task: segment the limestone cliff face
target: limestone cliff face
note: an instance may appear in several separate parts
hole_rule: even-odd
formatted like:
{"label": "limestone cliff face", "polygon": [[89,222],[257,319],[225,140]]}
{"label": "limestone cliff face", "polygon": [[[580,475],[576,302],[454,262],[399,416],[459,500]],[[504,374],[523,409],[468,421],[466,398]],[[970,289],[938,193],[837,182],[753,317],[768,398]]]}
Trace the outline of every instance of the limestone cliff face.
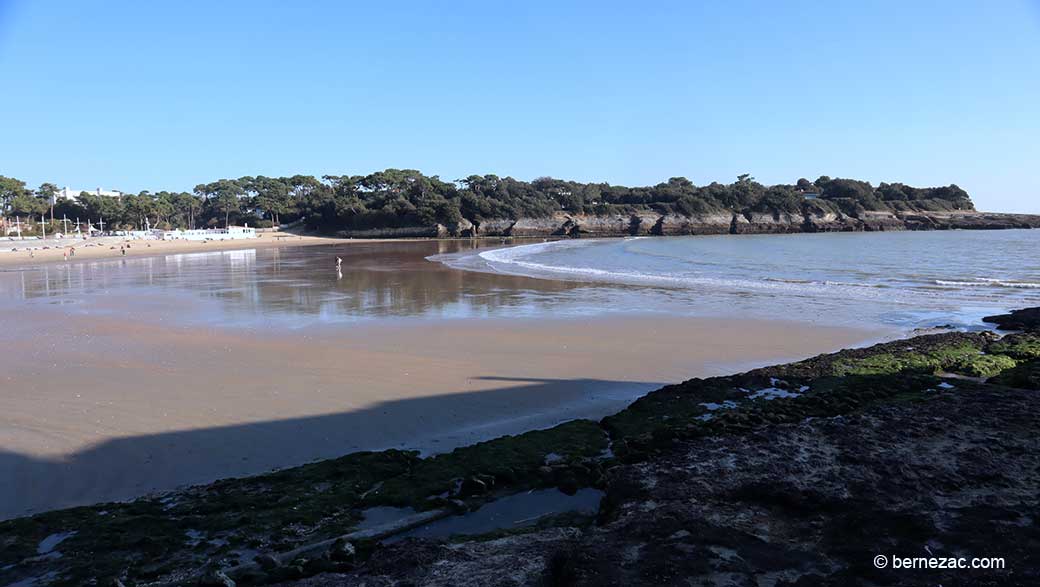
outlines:
{"label": "limestone cliff face", "polygon": [[831,212],[821,212],[819,213],[809,213],[804,216],[803,229],[806,232],[846,232],[862,230],[861,225],[858,220],[842,214]]}
{"label": "limestone cliff face", "polygon": [[805,216],[800,214],[796,215],[788,213],[777,212],[775,213],[748,213],[743,216],[748,220],[745,225],[737,226],[737,233],[763,234],[774,233],[781,233],[804,232]]}
{"label": "limestone cliff face", "polygon": [[715,213],[713,214],[701,214],[688,217],[680,215],[672,214],[661,216],[655,225],[655,229],[652,234],[664,236],[701,234],[705,235],[720,234],[729,234],[734,232],[734,225],[746,223],[746,219],[740,216],[736,216],[730,213]]}
{"label": "limestone cliff face", "polygon": [[455,226],[436,225],[415,227],[340,231],[339,236],[351,238],[435,238],[458,237],[608,237],[740,234],[775,234],[809,232],[843,232],[923,230],[1040,228],[1040,215],[969,212],[891,211],[863,211],[854,216],[836,212],[807,211],[800,213],[778,212],[751,212],[740,214],[722,211],[688,216],[641,211],[636,213],[599,216],[558,213],[552,216],[541,218],[463,220]]}

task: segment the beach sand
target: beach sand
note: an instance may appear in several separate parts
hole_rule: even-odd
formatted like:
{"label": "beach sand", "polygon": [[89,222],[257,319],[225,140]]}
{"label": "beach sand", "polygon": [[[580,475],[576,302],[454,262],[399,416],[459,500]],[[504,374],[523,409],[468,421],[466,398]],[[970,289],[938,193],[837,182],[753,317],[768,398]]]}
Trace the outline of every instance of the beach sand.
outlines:
{"label": "beach sand", "polygon": [[155,328],[99,315],[64,317],[40,309],[0,310],[0,323],[43,331],[61,328],[69,345],[9,332],[0,364],[0,518],[60,507],[121,499],[227,477],[248,475],[365,449],[404,448],[433,452],[580,417],[597,418],[621,409],[638,395],[672,382],[786,360],[859,344],[888,333],[774,321],[634,316],[585,319],[478,319],[385,321],[328,330],[263,332],[226,329]]}
{"label": "beach sand", "polygon": [[[90,260],[123,258],[120,245],[129,244],[125,257],[135,257],[228,250],[352,243],[373,242],[379,241],[360,239],[345,239],[311,236],[277,233],[261,233],[258,238],[220,241],[154,240],[129,240],[118,237],[98,237],[75,243],[75,254],[67,260],[64,256],[68,246],[54,247],[49,240],[0,241],[0,267],[27,267],[44,264]],[[52,247],[42,250],[43,245]],[[30,255],[29,247],[34,249]]]}

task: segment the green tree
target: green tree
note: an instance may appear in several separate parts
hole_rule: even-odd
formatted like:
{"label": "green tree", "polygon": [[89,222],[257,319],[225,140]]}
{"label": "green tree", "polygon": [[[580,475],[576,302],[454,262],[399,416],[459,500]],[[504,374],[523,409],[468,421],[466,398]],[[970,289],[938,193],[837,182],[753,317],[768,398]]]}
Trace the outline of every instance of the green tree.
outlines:
{"label": "green tree", "polygon": [[126,225],[127,221],[122,198],[103,196],[85,191],[80,193],[78,200],[85,210],[88,221],[98,225],[102,219],[105,223],[105,230]]}
{"label": "green tree", "polygon": [[46,212],[49,206],[47,202],[37,197],[26,191],[17,195],[10,201],[9,205],[12,214],[23,216],[35,217]]}
{"label": "green tree", "polygon": [[269,214],[273,224],[280,224],[282,215],[290,213],[293,208],[293,202],[290,193],[291,185],[282,178],[270,178],[261,176],[256,178],[254,182],[255,198],[255,204],[258,209]]}
{"label": "green tree", "polygon": [[10,209],[11,203],[16,197],[21,196],[27,193],[26,184],[22,181],[11,177],[0,176],[0,213],[7,213]]}
{"label": "green tree", "polygon": [[36,193],[37,197],[47,202],[48,207],[50,211],[50,219],[52,223],[54,220],[54,206],[56,203],[56,197],[59,189],[54,183],[43,183],[37,188]]}
{"label": "green tree", "polygon": [[202,202],[199,197],[191,193],[186,192],[182,192],[173,196],[174,207],[179,218],[178,223],[188,229],[196,229],[196,218],[202,209]]}

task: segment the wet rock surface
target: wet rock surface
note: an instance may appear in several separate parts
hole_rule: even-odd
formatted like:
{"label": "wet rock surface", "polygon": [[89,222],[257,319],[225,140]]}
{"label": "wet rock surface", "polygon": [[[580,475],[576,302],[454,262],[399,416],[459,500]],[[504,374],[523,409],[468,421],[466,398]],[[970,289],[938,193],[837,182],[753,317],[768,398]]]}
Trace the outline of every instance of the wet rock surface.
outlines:
{"label": "wet rock surface", "polygon": [[[1001,584],[1035,584],[1040,578],[1040,529],[1035,525],[1040,474],[1035,433],[1040,423],[1036,393],[982,388],[974,391],[940,391],[917,403],[877,407],[865,413],[769,427],[745,435],[709,437],[679,444],[653,461],[611,470],[608,488],[607,524],[576,552],[579,584],[681,584],[688,578],[709,583],[723,575],[733,575],[735,584],[755,584],[755,577],[770,576],[781,584],[977,584],[981,578]],[[1006,556],[1006,574],[878,570],[872,562],[874,556]],[[638,550],[640,557],[631,564],[610,564],[625,552]]]}
{"label": "wet rock surface", "polygon": [[999,329],[1006,330],[1019,330],[1040,332],[1040,308],[1027,308],[1012,311],[1008,314],[993,316],[989,316],[982,319],[986,322],[996,324]]}
{"label": "wet rock surface", "polygon": [[[1037,490],[1040,485],[1040,397],[1036,393],[991,386],[970,391],[943,391],[911,404],[881,406],[859,414],[765,427],[741,436],[718,436],[678,442],[651,461],[611,468],[599,525],[591,528],[555,528],[493,540],[443,544],[407,541],[377,551],[367,564],[352,574],[328,575],[288,585],[905,585],[1040,585],[1040,512]],[[1002,571],[877,569],[873,562],[876,555],[907,557],[1005,557],[1006,568]]]}

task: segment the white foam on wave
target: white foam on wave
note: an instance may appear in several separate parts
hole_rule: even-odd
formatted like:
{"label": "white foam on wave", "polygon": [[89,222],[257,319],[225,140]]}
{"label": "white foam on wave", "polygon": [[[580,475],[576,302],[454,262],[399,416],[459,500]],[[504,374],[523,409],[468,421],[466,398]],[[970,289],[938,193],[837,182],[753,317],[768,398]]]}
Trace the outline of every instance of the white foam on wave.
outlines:
{"label": "white foam on wave", "polygon": [[[594,245],[610,241],[593,239],[580,241],[556,241],[496,249],[480,252],[476,256],[483,260],[486,266],[496,272],[538,278],[560,278],[585,279],[615,283],[688,288],[699,287],[740,291],[756,290],[817,295],[822,292],[846,292],[854,289],[862,296],[876,297],[883,294],[869,290],[887,287],[879,284],[865,284],[774,279],[751,280],[716,277],[704,277],[623,270],[615,270],[544,263],[528,260],[530,257],[563,249]],[[463,258],[453,265],[459,268],[481,270]],[[451,260],[432,256],[433,260],[449,261]]]}
{"label": "white foam on wave", "polygon": [[[622,241],[603,239],[562,240],[434,256],[428,258],[459,269],[544,279],[595,282],[692,290],[706,293],[719,292],[814,298],[822,297],[864,300],[882,300],[887,303],[920,304],[928,300],[950,301],[952,296],[970,296],[977,301],[980,294],[995,299],[999,291],[1039,291],[1040,284],[1029,280],[997,279],[981,278],[968,281],[922,279],[890,283],[880,279],[862,281],[801,278],[796,275],[730,276],[716,273],[715,263],[708,259],[693,258],[697,263],[678,266],[679,271],[671,272],[642,268],[639,258],[615,257],[609,249],[589,255],[587,263],[580,260],[582,255],[554,255],[582,247],[609,246],[648,237],[636,237]],[[650,252],[625,246],[618,255],[630,252],[638,256],[657,257]]]}
{"label": "white foam on wave", "polygon": [[975,278],[970,281],[944,280],[935,280],[934,284],[945,287],[991,287],[1002,288],[1025,289],[1040,289],[1040,283],[1024,281],[1012,281],[1000,279],[986,278]]}

